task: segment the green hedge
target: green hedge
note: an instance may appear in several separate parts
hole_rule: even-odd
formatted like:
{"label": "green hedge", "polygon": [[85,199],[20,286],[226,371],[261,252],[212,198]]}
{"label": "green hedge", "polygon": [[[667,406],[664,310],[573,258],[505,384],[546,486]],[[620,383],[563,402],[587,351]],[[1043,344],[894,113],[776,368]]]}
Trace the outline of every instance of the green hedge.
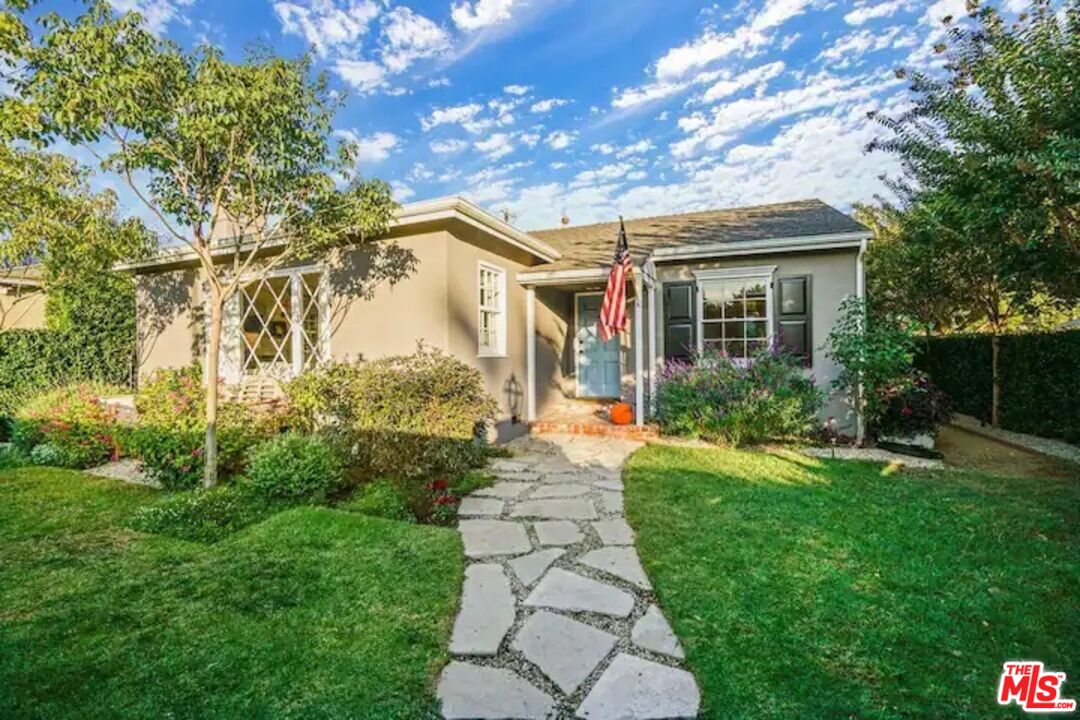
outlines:
{"label": "green hedge", "polygon": [[[1000,422],[1005,429],[1080,443],[1080,330],[1066,332],[1008,335],[1001,338],[999,364],[1001,379]],[[916,363],[950,396],[957,411],[989,422],[992,403],[991,337],[987,335],[964,335],[935,338],[922,345]]]}
{"label": "green hedge", "polygon": [[5,435],[7,424],[6,419],[29,398],[49,388],[85,381],[94,381],[127,386],[131,384],[135,338],[119,338],[114,335],[43,329],[12,329],[0,332],[0,440]]}

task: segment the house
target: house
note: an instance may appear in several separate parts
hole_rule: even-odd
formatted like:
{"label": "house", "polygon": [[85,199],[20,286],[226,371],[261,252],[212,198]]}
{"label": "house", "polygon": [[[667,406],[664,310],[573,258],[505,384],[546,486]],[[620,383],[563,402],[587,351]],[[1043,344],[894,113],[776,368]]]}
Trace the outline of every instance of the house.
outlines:
{"label": "house", "polygon": [[35,266],[20,266],[9,268],[0,268],[0,331],[12,329],[32,329],[45,327],[45,297],[42,287],[41,274]]}
{"label": "house", "polygon": [[[461,197],[452,197],[403,205],[386,239],[337,251],[323,261],[285,269],[246,284],[227,310],[221,362],[225,382],[238,385],[251,378],[287,378],[323,360],[368,358],[412,352],[418,340],[452,354],[480,369],[499,405],[498,429],[503,438],[525,429],[525,423],[564,413],[568,403],[589,399],[623,398],[635,408],[637,423],[643,422],[664,361],[687,357],[692,348],[718,347],[739,358],[775,338],[804,358],[807,370],[824,386],[838,371],[819,349],[844,297],[865,292],[863,256],[871,232],[848,216],[818,200],[809,200],[626,221],[634,270],[629,302],[630,332],[603,344],[597,336],[596,321],[618,231],[618,222],[524,233]],[[203,357],[203,286],[193,254],[178,248],[129,266],[137,275],[141,376],[159,367],[189,364]],[[824,412],[840,418],[843,407],[835,400]]]}

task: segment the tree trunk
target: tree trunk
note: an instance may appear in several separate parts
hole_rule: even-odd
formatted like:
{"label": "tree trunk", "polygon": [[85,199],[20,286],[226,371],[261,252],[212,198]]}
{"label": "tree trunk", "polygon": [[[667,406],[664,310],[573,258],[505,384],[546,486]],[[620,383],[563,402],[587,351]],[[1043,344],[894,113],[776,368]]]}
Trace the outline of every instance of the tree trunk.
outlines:
{"label": "tree trunk", "polygon": [[991,338],[992,364],[992,392],[991,425],[996,428],[999,427],[1000,415],[1000,397],[1001,393],[999,367],[1000,337],[996,332]]}
{"label": "tree trunk", "polygon": [[211,310],[206,367],[206,428],[204,450],[204,470],[203,487],[212,489],[217,483],[217,422],[220,352],[223,318],[223,302],[218,293],[212,292]]}

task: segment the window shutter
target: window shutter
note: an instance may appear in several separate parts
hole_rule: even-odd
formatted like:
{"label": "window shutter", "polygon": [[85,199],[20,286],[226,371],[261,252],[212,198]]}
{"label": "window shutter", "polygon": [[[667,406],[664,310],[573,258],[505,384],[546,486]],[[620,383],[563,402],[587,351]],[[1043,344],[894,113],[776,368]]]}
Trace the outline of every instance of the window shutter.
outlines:
{"label": "window shutter", "polygon": [[688,360],[696,346],[695,334],[696,308],[694,282],[668,283],[663,286],[664,304],[664,350],[665,360]]}
{"label": "window shutter", "polygon": [[811,319],[812,315],[811,302],[812,297],[810,276],[779,277],[776,283],[777,332],[779,344],[794,354],[802,358],[804,366],[812,366],[812,334]]}

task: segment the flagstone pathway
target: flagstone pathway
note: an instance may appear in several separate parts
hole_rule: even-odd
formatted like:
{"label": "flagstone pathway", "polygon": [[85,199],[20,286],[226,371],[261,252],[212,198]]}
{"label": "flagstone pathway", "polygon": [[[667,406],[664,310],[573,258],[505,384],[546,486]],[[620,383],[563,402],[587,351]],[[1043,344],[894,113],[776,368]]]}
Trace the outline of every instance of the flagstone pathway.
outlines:
{"label": "flagstone pathway", "polygon": [[515,457],[492,463],[497,483],[462,500],[460,525],[467,561],[461,609],[454,625],[450,648],[454,658],[444,671],[437,688],[444,718],[584,718],[590,720],[696,717],[700,695],[693,675],[684,668],[682,648],[656,603],[633,543],[633,532],[624,519],[621,473],[622,462],[640,444],[620,439],[582,436],[547,436],[520,439],[511,444]]}

